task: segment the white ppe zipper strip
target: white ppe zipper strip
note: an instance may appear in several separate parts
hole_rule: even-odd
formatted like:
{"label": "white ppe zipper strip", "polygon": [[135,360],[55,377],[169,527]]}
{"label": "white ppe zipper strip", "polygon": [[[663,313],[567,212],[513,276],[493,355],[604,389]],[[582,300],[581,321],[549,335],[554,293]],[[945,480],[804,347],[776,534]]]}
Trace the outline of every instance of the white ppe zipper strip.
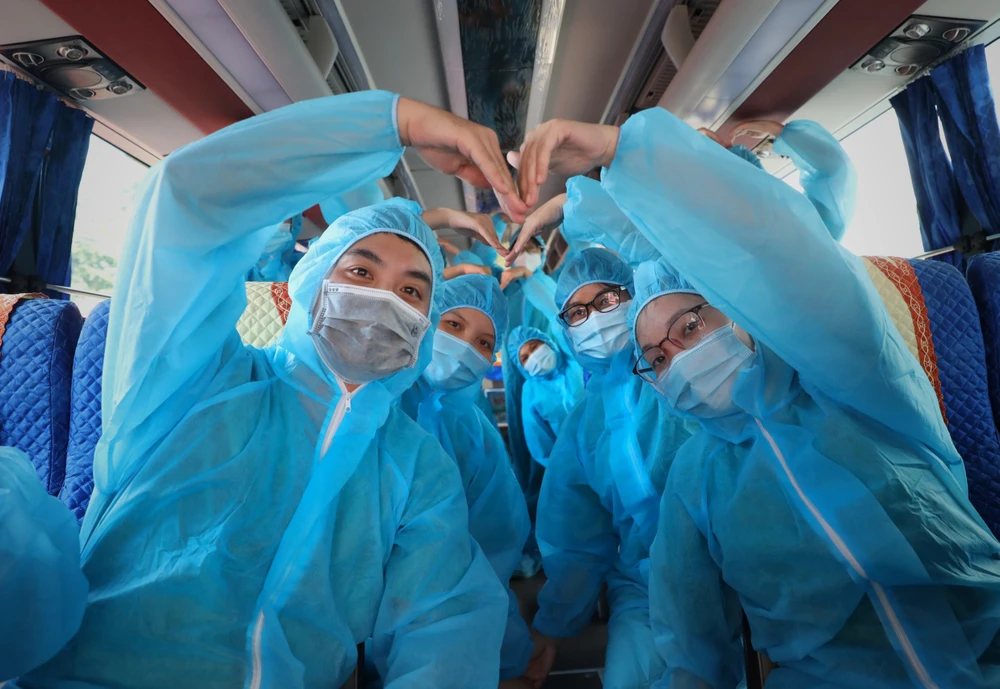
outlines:
{"label": "white ppe zipper strip", "polygon": [[861,577],[870,582],[910,665],[911,669],[926,689],[939,689],[918,657],[882,586],[870,580],[863,568],[843,540],[804,493],[777,444],[760,420],[755,418],[756,423],[777,458],[790,482],[797,494],[841,555]]}

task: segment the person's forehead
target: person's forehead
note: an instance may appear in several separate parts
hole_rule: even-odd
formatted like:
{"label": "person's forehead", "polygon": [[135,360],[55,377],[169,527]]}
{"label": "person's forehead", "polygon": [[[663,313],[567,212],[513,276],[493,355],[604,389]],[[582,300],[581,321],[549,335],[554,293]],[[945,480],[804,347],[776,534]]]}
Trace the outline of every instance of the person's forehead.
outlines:
{"label": "person's forehead", "polygon": [[542,344],[542,341],[538,339],[529,339],[520,346],[519,351],[523,351],[528,348],[536,347]]}
{"label": "person's forehead", "polygon": [[465,321],[469,328],[475,330],[478,334],[491,337],[495,337],[495,330],[492,320],[484,313],[478,309],[470,307],[462,307],[447,311],[445,316],[451,315],[456,316]]}
{"label": "person's forehead", "polygon": [[387,232],[378,232],[362,238],[350,245],[346,252],[345,256],[360,249],[370,251],[380,258],[386,265],[401,269],[407,269],[415,267],[430,268],[430,262],[423,250],[413,241],[399,235]]}
{"label": "person's forehead", "polygon": [[654,336],[669,325],[669,321],[676,316],[678,311],[691,308],[703,302],[703,298],[699,295],[687,293],[673,293],[658,297],[653,300],[642,309],[636,323],[637,336],[640,340],[645,336]]}
{"label": "person's forehead", "polygon": [[580,287],[572,294],[567,302],[567,305],[574,303],[583,303],[590,302],[600,294],[613,288],[614,286],[607,283],[592,283]]}

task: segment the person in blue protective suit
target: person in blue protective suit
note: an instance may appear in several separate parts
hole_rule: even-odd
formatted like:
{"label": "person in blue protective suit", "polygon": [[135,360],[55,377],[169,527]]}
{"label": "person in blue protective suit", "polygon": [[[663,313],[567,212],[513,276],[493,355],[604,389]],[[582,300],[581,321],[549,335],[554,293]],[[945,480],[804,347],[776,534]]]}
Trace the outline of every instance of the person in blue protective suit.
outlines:
{"label": "person in blue protective suit", "polygon": [[78,524],[72,513],[56,498],[46,493],[31,463],[23,453],[11,447],[1,447],[0,452],[0,684],[34,668],[53,657],[78,630],[87,598],[88,585],[80,567]]}
{"label": "person in blue protective suit", "polygon": [[[508,331],[502,339],[502,352],[509,353],[511,331],[521,326],[534,328],[554,339],[554,343],[564,356],[571,351],[559,325],[554,297],[555,283],[541,268],[544,264],[544,250],[540,242],[532,241],[528,249],[531,256],[520,260],[518,265],[506,270],[500,269],[499,279],[509,306]],[[529,505],[533,521],[534,509],[542,481],[542,465],[532,460],[533,453],[527,441],[528,430],[523,426],[524,415],[517,412],[524,407],[523,396],[525,378],[515,356],[504,356],[501,361],[508,426],[507,436],[513,465]],[[518,572],[528,578],[536,573],[541,565],[533,531],[525,546],[525,559]],[[495,216],[496,236],[502,235],[502,218]],[[511,241],[518,239],[516,233]]]}
{"label": "person in blue protective suit", "polygon": [[[545,465],[562,421],[582,394],[583,380],[581,368],[542,330],[528,326],[518,326],[508,332],[504,345],[503,367],[508,426],[508,439],[514,469],[528,505],[529,515],[534,527],[539,493],[541,488]],[[525,554],[517,574],[531,578],[542,566],[533,527],[525,547]]]}
{"label": "person in blue protective suit", "polygon": [[[656,650],[650,625],[647,574],[649,551],[657,524],[660,498],[675,451],[690,435],[683,422],[667,414],[661,398],[632,373],[632,351],[626,317],[632,289],[632,270],[621,258],[604,248],[587,248],[568,260],[558,282],[557,301],[578,362],[590,372],[585,395],[564,422],[549,458],[541,491],[536,528],[547,580],[538,595],[538,610],[533,623],[539,645],[547,649],[529,669],[528,678],[543,681],[555,657],[556,640],[577,635],[591,619],[603,584],[607,583],[610,608],[604,686],[617,689],[647,687],[663,673],[664,665]],[[568,210],[563,230],[571,234],[577,221],[572,210]],[[621,216],[620,211],[606,198],[603,216]],[[589,216],[588,221],[606,221],[605,217]]]}
{"label": "person in blue protective suit", "polygon": [[565,355],[552,338],[539,330],[526,326],[521,326],[511,331],[508,341],[508,355],[525,379],[520,412],[525,437],[533,461],[543,467],[547,466],[548,458],[562,423],[571,409],[583,394],[582,370],[578,364]]}
{"label": "person in blue protective suit", "polygon": [[256,264],[248,271],[247,282],[283,282],[287,281],[294,267],[304,254],[296,250],[296,243],[302,227],[302,215],[298,214],[292,219],[281,224],[269,240]]}
{"label": "person in blue protective suit", "polygon": [[491,367],[499,339],[498,334],[505,331],[507,305],[498,284],[492,277],[469,275],[449,280],[443,284],[441,299],[442,316],[434,337],[434,355],[423,375],[401,398],[401,407],[426,431],[436,438],[458,467],[462,477],[469,509],[469,528],[508,593],[508,617],[501,654],[501,681],[516,678],[523,674],[534,647],[526,625],[520,614],[516,597],[509,589],[509,581],[520,559],[530,526],[525,500],[512,470],[502,437],[485,415],[471,404],[474,397],[481,396],[482,378]]}
{"label": "person in blue protective suit", "polygon": [[[779,666],[768,677],[767,687],[990,687],[1000,682],[1000,546],[969,502],[965,468],[948,434],[933,387],[901,338],[859,259],[837,244],[813,203],[781,182],[737,161],[663,109],[653,108],[635,115],[620,129],[554,121],[531,133],[518,158],[522,196],[532,204],[541,159],[563,175],[602,165],[602,186],[663,259],[639,267],[630,318],[641,359],[635,370],[666,398],[675,414],[697,421],[703,428],[677,453],[664,493],[657,536],[651,552],[651,615],[657,644],[668,666],[662,687],[735,687],[743,676],[740,642],[741,607],[749,622],[754,645]],[[724,188],[728,203],[713,202]]]}
{"label": "person in blue protective suit", "polygon": [[394,405],[431,358],[442,267],[433,234],[414,203],[396,199],[344,215],[313,243],[288,282],[293,307],[278,342],[263,351],[243,345],[234,327],[245,306],[244,275],[279,222],[325,197],[389,174],[408,145],[416,146],[434,167],[495,188],[503,203],[518,206],[493,133],[438,109],[375,90],[302,102],[234,124],[174,153],[152,168],[144,183],[123,255],[111,310],[104,381],[103,432],[94,459],[95,491],[82,527],[82,563],[91,593],[79,634],[57,657],[20,681],[27,687],[338,687],[356,667],[356,645],[371,637],[386,687],[496,687],[507,600],[488,562],[468,532],[468,510],[460,474],[438,443]]}

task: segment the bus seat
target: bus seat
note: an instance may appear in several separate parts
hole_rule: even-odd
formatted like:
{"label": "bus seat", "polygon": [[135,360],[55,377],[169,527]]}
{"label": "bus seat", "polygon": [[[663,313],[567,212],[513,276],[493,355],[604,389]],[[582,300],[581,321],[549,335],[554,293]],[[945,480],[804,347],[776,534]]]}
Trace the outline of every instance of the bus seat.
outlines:
{"label": "bus seat", "polygon": [[[95,448],[101,432],[101,384],[110,305],[110,300],[106,300],[93,309],[83,326],[73,365],[72,396],[68,451],[66,459],[66,481],[60,494],[60,498],[81,521],[86,510],[93,488],[93,461]],[[284,325],[291,305],[286,283],[246,283],[248,304],[236,327],[246,345],[265,347],[275,342]]]}
{"label": "bus seat", "polygon": [[25,299],[26,295],[2,295],[0,302],[0,385],[0,445],[13,445],[27,454],[49,494],[57,496],[64,482],[66,453],[69,434],[70,390],[73,354],[82,324],[82,317],[76,305],[69,301],[34,298]]}
{"label": "bus seat", "polygon": [[101,408],[102,374],[110,305],[110,300],[105,300],[95,307],[85,321],[80,336],[74,359],[71,391],[70,432],[66,463],[66,479],[59,499],[82,521],[93,489],[93,461],[95,448],[101,433]]}
{"label": "bus seat", "polygon": [[291,304],[287,283],[281,282],[270,283],[262,282],[247,282],[246,287],[248,304],[236,327],[245,344],[262,348],[269,346],[276,341],[287,320]]}
{"label": "bus seat", "polygon": [[995,426],[1000,430],[1000,253],[987,253],[972,258],[968,264],[967,277],[978,307],[985,346],[988,382]]}
{"label": "bus seat", "polygon": [[990,403],[983,337],[975,302],[968,284],[958,270],[948,264],[932,261],[871,257],[864,259],[864,264],[904,340],[924,369],[937,392],[941,409],[956,448],[964,460],[968,477],[970,500],[994,534],[1000,536],[1000,502],[992,499],[1000,489],[1000,443]]}

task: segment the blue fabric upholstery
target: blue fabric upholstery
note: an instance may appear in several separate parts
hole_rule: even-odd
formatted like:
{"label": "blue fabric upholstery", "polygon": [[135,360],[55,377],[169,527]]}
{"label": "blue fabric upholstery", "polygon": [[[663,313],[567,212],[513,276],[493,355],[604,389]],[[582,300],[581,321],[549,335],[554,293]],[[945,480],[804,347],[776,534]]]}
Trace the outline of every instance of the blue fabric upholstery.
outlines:
{"label": "blue fabric upholstery", "polygon": [[69,433],[69,406],[73,356],[83,320],[75,304],[65,301],[41,299],[32,299],[19,304],[11,314],[0,350],[0,445],[9,445],[20,449],[30,458],[49,494],[57,496],[64,482],[66,453]]}
{"label": "blue fabric upholstery", "polygon": [[965,461],[969,484],[970,500],[996,535],[1000,535],[1000,444],[990,402],[983,334],[973,295],[962,275],[956,268],[941,262],[914,260],[912,264],[921,288],[928,315],[949,430],[957,449]]}
{"label": "blue fabric upholstery", "polygon": [[95,447],[101,433],[101,410],[102,374],[110,305],[109,299],[96,306],[83,325],[74,359],[71,395],[70,428],[66,465],[66,479],[60,495],[61,500],[81,521],[86,510],[93,487],[93,462]]}
{"label": "blue fabric upholstery", "polygon": [[972,258],[969,263],[967,277],[978,307],[985,345],[987,372],[994,422],[1000,429],[1000,254],[988,253]]}

